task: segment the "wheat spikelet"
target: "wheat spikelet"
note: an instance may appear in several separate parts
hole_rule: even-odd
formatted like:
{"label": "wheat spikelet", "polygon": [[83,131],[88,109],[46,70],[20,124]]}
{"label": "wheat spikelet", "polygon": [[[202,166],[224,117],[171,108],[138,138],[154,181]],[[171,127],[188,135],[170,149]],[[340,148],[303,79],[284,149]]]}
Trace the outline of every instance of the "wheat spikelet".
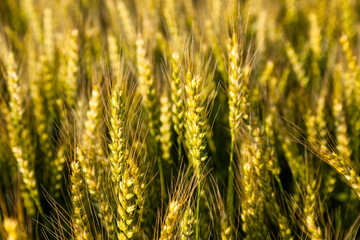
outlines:
{"label": "wheat spikelet", "polygon": [[79,56],[78,53],[78,36],[79,34],[77,29],[73,29],[70,34],[69,42],[68,43],[69,49],[66,53],[67,57],[66,74],[65,88],[66,98],[69,105],[73,107],[75,106],[75,102],[77,94],[77,75],[79,70],[78,63]]}
{"label": "wheat spikelet", "polygon": [[298,56],[293,48],[290,44],[291,43],[286,43],[285,47],[286,53],[292,66],[293,70],[295,73],[299,82],[302,87],[305,87],[309,81],[308,77],[305,74],[302,64],[299,60]]}
{"label": "wheat spikelet", "polygon": [[359,199],[360,197],[360,178],[359,176],[351,165],[339,155],[336,153],[329,150],[324,146],[320,146],[320,150],[319,148],[317,152],[319,154],[321,158],[331,166],[343,177],[346,182],[352,189]]}
{"label": "wheat spikelet", "polygon": [[81,172],[79,164],[76,160],[71,163],[71,175],[70,179],[71,185],[71,191],[72,197],[71,201],[73,206],[73,228],[76,238],[83,239],[89,239],[90,235],[89,231],[87,227],[87,218],[84,207],[85,194],[84,191],[84,185],[83,181],[81,177]]}
{"label": "wheat spikelet", "polygon": [[208,39],[210,45],[213,50],[213,52],[214,56],[217,61],[217,67],[218,71],[222,74],[223,79],[227,80],[228,76],[227,77],[226,67],[222,54],[222,50],[220,45],[219,45],[216,33],[214,32],[214,28],[213,23],[209,18],[205,23],[205,32],[209,40]]}
{"label": "wheat spikelet", "polygon": [[200,230],[199,225],[200,204],[201,190],[201,174],[203,162],[207,160],[206,146],[206,126],[205,109],[202,104],[201,97],[201,90],[203,86],[203,76],[197,74],[194,69],[188,68],[186,75],[185,83],[186,95],[186,101],[185,122],[186,130],[185,135],[186,143],[189,153],[188,157],[189,161],[192,165],[198,184],[197,189],[198,187],[196,222],[197,225],[196,230],[196,239],[199,239]]}
{"label": "wheat spikelet", "polygon": [[134,178],[132,177],[128,167],[124,169],[122,181],[120,183],[118,200],[120,204],[118,205],[117,209],[118,217],[116,221],[120,231],[117,235],[119,239],[132,239],[135,229],[134,217],[136,208],[135,202],[136,203],[134,191]]}
{"label": "wheat spikelet", "polygon": [[17,220],[12,218],[9,218],[5,217],[5,219],[3,221],[3,225],[5,232],[7,236],[6,240],[15,240],[19,239],[18,229],[18,225],[19,225]]}
{"label": "wheat spikelet", "polygon": [[46,156],[45,161],[45,165],[49,164],[53,158],[53,150],[51,144],[50,130],[49,126],[51,125],[47,116],[48,112],[45,106],[45,98],[42,91],[40,78],[41,74],[41,64],[37,61],[36,56],[35,46],[31,40],[28,46],[28,57],[27,61],[28,67],[28,74],[30,86],[31,95],[33,104],[33,110],[35,118],[37,134],[38,134],[41,149]]}
{"label": "wheat spikelet", "polygon": [[280,169],[276,154],[275,145],[275,135],[273,127],[272,129],[271,127],[274,121],[276,121],[274,118],[274,114],[270,112],[265,119],[264,130],[267,136],[266,151],[266,155],[269,159],[266,161],[268,169],[275,177],[276,178],[278,178],[280,173]]}
{"label": "wheat spikelet", "polygon": [[321,144],[325,146],[327,144],[326,137],[327,132],[326,123],[325,108],[326,94],[327,92],[325,88],[321,90],[320,95],[318,101],[318,106],[316,110],[315,119],[315,123],[317,127],[320,140]]}
{"label": "wheat spikelet", "polygon": [[306,195],[304,211],[306,225],[308,230],[310,234],[310,238],[318,240],[323,239],[321,230],[319,226],[317,226],[316,219],[317,219],[316,214],[315,208],[316,204],[315,194],[313,189],[315,189],[316,183],[314,180],[313,182],[307,185],[306,188]]}
{"label": "wheat spikelet", "polygon": [[90,163],[90,158],[86,157],[82,150],[79,148],[77,148],[77,158],[81,167],[82,173],[84,177],[87,187],[88,192],[89,192],[94,204],[97,204],[94,206],[98,206],[99,198],[95,176],[95,171]]}
{"label": "wheat spikelet", "polygon": [[[349,144],[350,141],[347,135],[347,128],[345,120],[345,115],[340,95],[339,93],[335,94],[334,93],[333,106],[333,111],[335,119],[335,130],[337,141],[337,148],[339,152],[340,156],[341,156],[345,159],[344,160],[349,162],[350,160],[351,154],[351,150]],[[338,89],[341,89],[339,85]]]}
{"label": "wheat spikelet", "polygon": [[243,194],[241,218],[244,223],[243,228],[246,234],[246,239],[260,239],[265,238],[268,231],[265,222],[265,211],[269,213],[282,230],[280,232],[282,235],[291,236],[291,231],[284,218],[276,201],[271,184],[270,171],[274,168],[275,164],[270,162],[273,162],[271,152],[267,151],[266,143],[264,139],[264,127],[254,118],[254,122],[248,127],[251,138],[251,146],[242,145],[242,155],[245,160],[242,166],[242,172],[244,177],[243,182],[244,193]]}
{"label": "wheat spikelet", "polygon": [[244,112],[243,106],[246,84],[247,79],[244,78],[241,68],[240,69],[241,63],[241,53],[239,54],[238,38],[236,33],[234,33],[231,42],[229,52],[229,88],[228,92],[229,98],[229,119],[232,141],[234,141],[236,133],[239,129],[242,118],[245,113]]}
{"label": "wheat spikelet", "polygon": [[[26,126],[25,113],[23,94],[19,84],[20,84],[17,72],[17,67],[13,53],[9,51],[6,57],[7,79],[8,89],[11,97],[10,100],[10,117],[7,123],[12,151],[17,162],[18,168],[22,176],[23,182],[25,187],[28,192],[30,199],[26,199],[26,201],[33,201],[38,209],[41,211],[40,201],[32,162],[33,152],[31,137],[29,137],[29,131]],[[35,213],[35,209],[28,209],[31,213]]]}
{"label": "wheat spikelet", "polygon": [[203,77],[198,75],[193,75],[192,70],[189,69],[186,75],[186,108],[187,110],[185,114],[186,118],[186,139],[187,145],[189,152],[189,160],[193,166],[196,177],[200,180],[201,168],[201,164],[207,159],[206,148],[206,142],[205,137],[206,133],[204,131],[206,122],[204,116],[204,107],[200,103],[200,93],[202,86]]}
{"label": "wheat spikelet", "polygon": [[347,129],[345,121],[345,117],[341,100],[341,87],[339,81],[339,79],[335,79],[336,90],[338,91],[334,93],[333,104],[333,111],[336,119],[335,124],[335,131],[337,139],[337,146],[339,154],[335,153],[322,144],[316,152],[321,158],[331,166],[343,177],[346,182],[353,190],[358,197],[360,197],[360,178],[356,172],[353,166],[350,158],[351,156],[351,150],[348,145],[349,144],[349,140],[347,136]]}
{"label": "wheat spikelet", "polygon": [[310,30],[310,46],[316,57],[317,58],[319,58],[321,51],[321,32],[319,28],[318,19],[316,14],[315,13],[311,13],[309,14]]}
{"label": "wheat spikelet", "polygon": [[252,181],[251,177],[252,179],[253,170],[250,161],[250,154],[248,150],[246,148],[245,144],[241,144],[241,151],[244,161],[241,167],[242,167],[241,171],[243,176],[242,181],[242,185],[244,189],[243,192],[242,200],[241,205],[241,220],[243,221],[242,228],[244,232],[248,235],[251,231],[251,227],[253,224],[251,217],[254,216],[255,212],[254,205],[254,201],[256,200],[255,195],[255,187],[251,184],[249,183]]}
{"label": "wheat spikelet", "polygon": [[95,143],[96,145],[97,132],[99,124],[99,115],[100,97],[100,93],[98,87],[94,86],[91,97],[89,101],[89,108],[86,114],[86,118],[84,126],[84,132],[82,138],[82,146],[78,149],[77,154],[79,154],[79,162],[82,168],[82,170],[85,176],[85,180],[88,186],[89,191],[94,197],[98,195],[97,188],[95,172],[94,166],[95,162],[96,155],[95,151],[96,148]]}
{"label": "wheat spikelet", "polygon": [[58,198],[60,195],[61,184],[61,180],[63,176],[63,168],[66,161],[66,146],[65,144],[61,144],[58,149],[57,153],[52,165],[53,165],[53,170],[54,174],[53,174],[51,179],[52,181],[53,191],[55,198]]}
{"label": "wheat spikelet", "polygon": [[172,163],[171,154],[170,152],[172,144],[171,139],[171,130],[172,126],[171,117],[171,105],[169,100],[167,96],[163,95],[160,100],[161,107],[160,108],[160,120],[161,124],[160,129],[160,140],[163,160],[164,160],[170,164]]}
{"label": "wheat spikelet", "polygon": [[119,20],[118,13],[115,3],[113,0],[105,0],[105,3],[109,17],[112,29],[115,31],[118,30],[120,30]]}
{"label": "wheat spikelet", "polygon": [[[140,94],[143,98],[143,104],[147,117],[148,125],[152,143],[151,144],[152,154],[158,154],[159,148],[159,111],[157,107],[158,102],[154,85],[154,80],[152,75],[152,71],[149,59],[146,56],[146,51],[144,48],[144,41],[140,35],[136,42],[137,73],[138,77],[139,86],[138,86]],[[161,158],[157,157],[156,158],[158,166],[161,188],[162,196],[165,197],[166,196],[165,187],[165,182],[164,178]]]}
{"label": "wheat spikelet", "polygon": [[21,1],[22,9],[25,11],[27,20],[28,20],[30,27],[31,32],[30,30],[31,35],[34,39],[36,43],[40,43],[41,37],[42,37],[42,33],[38,16],[34,6],[34,1],[32,0],[23,0]]}
{"label": "wheat spikelet", "polygon": [[177,39],[178,37],[178,29],[177,29],[175,17],[176,17],[175,10],[176,10],[175,6],[175,2],[174,0],[170,0],[166,2],[166,3],[163,10],[163,14],[171,37],[173,41],[173,42],[178,43]]}
{"label": "wheat spikelet", "polygon": [[229,223],[229,219],[227,214],[225,210],[224,204],[221,198],[221,196],[219,190],[216,191],[218,191],[217,195],[218,201],[218,205],[220,216],[220,232],[221,240],[231,240],[233,239],[232,234],[231,227]]}
{"label": "wheat spikelet", "polygon": [[265,10],[261,10],[259,14],[259,16],[257,22],[256,22],[258,30],[256,36],[256,45],[259,50],[262,54],[265,48],[264,44],[265,45],[267,37],[267,22],[268,12]]}
{"label": "wheat spikelet", "polygon": [[356,92],[358,85],[358,84],[355,80],[359,73],[359,70],[358,70],[356,57],[354,55],[350,46],[350,43],[347,35],[343,35],[340,39],[340,42],[342,49],[346,56],[347,66],[348,71],[346,73],[344,79],[344,92],[345,96],[346,104],[349,108],[353,103],[357,103],[357,98],[354,97],[354,93],[359,93],[357,92]]}
{"label": "wheat spikelet", "polygon": [[260,185],[262,188],[265,199],[265,203],[266,211],[271,217],[273,221],[278,224],[280,232],[280,236],[284,239],[293,239],[291,230],[290,225],[286,217],[282,212],[278,203],[275,196],[275,192],[271,184],[271,179],[270,172],[274,176],[278,183],[281,184],[279,177],[280,171],[279,163],[277,162],[277,158],[274,147],[274,131],[270,127],[273,122],[273,115],[270,113],[265,120],[265,125],[263,131],[267,136],[262,137],[261,141],[262,153],[262,163],[260,163],[264,165],[263,173],[257,177],[260,181]]}
{"label": "wheat spikelet", "polygon": [[178,158],[181,162],[181,154],[182,146],[181,142],[183,137],[183,119],[184,121],[183,91],[180,78],[180,73],[178,63],[180,60],[180,56],[178,51],[174,50],[171,56],[171,80],[170,82],[171,86],[172,114],[172,120],[174,127],[174,129],[177,135],[178,153]]}
{"label": "wheat spikelet", "polygon": [[159,120],[158,119],[158,111],[156,107],[157,102],[156,93],[154,86],[154,82],[152,74],[152,71],[149,59],[145,57],[144,41],[141,37],[136,41],[137,47],[137,67],[139,86],[139,91],[143,98],[143,104],[146,110],[148,115],[149,129],[151,135],[154,140],[157,141],[158,133]]}
{"label": "wheat spikelet", "polygon": [[[291,169],[292,173],[297,181],[304,183],[305,179],[305,166],[301,163],[303,162],[303,158],[299,153],[299,149],[298,151],[297,147],[291,140],[283,131],[279,131],[279,137],[281,140],[281,147],[284,152],[286,158]],[[280,126],[279,130],[283,129]]]}
{"label": "wheat spikelet", "polygon": [[54,83],[54,60],[55,44],[54,44],[52,11],[49,9],[44,9],[44,17],[43,21],[44,27],[43,33],[44,33],[43,41],[43,45],[44,51],[42,57],[42,70],[45,95],[48,102],[48,109],[51,116],[54,120],[56,116],[55,107],[56,95]]}
{"label": "wheat spikelet", "polygon": [[340,7],[342,10],[341,20],[342,26],[347,36],[348,35],[351,39],[354,35],[353,27],[354,22],[354,18],[352,9],[353,7],[350,0],[347,0],[343,1]]}
{"label": "wheat spikelet", "polygon": [[[127,180],[131,186],[134,183],[130,181],[132,180],[125,179],[125,177],[129,178],[129,173],[124,173],[124,171],[128,171],[127,166],[128,153],[126,148],[127,140],[126,142],[125,123],[125,107],[123,93],[116,87],[112,97],[111,106],[111,111],[110,124],[111,122],[110,134],[112,141],[109,145],[111,151],[110,160],[111,178],[115,185],[116,193],[117,215],[120,219],[116,219],[119,230],[117,234],[120,239],[126,239],[131,237],[133,233],[133,230],[128,230],[127,224],[133,226],[132,224],[128,224],[127,207],[123,204],[127,204],[128,199],[128,195],[133,197],[133,193],[123,192],[127,190],[128,185]],[[120,187],[124,184],[123,188]]]}
{"label": "wheat spikelet", "polygon": [[230,216],[231,225],[234,219],[233,210],[233,197],[234,193],[233,186],[234,185],[233,180],[234,177],[233,168],[234,148],[236,139],[236,135],[238,132],[243,118],[247,118],[244,107],[246,101],[246,97],[247,79],[243,75],[241,67],[242,63],[241,58],[241,52],[240,47],[238,41],[238,37],[235,31],[230,41],[229,52],[229,67],[228,74],[229,88],[228,93],[229,115],[229,119],[231,138],[230,162],[229,165],[228,189],[227,202],[227,210]]}
{"label": "wheat spikelet", "polygon": [[110,129],[111,143],[109,144],[109,148],[111,152],[110,157],[111,168],[111,173],[112,173],[111,177],[115,185],[118,185],[120,182],[123,168],[127,158],[126,145],[125,120],[125,109],[123,95],[122,91],[114,91],[111,102],[111,115],[110,119],[111,127]]}
{"label": "wheat spikelet", "polygon": [[176,225],[179,212],[180,204],[176,201],[171,201],[168,208],[168,213],[165,219],[165,221],[160,234],[160,240],[167,240],[174,239],[174,234],[173,232]]}
{"label": "wheat spikelet", "polygon": [[[107,230],[111,232],[112,227],[110,210],[106,203],[106,197],[101,186],[101,180],[104,174],[103,175],[104,162],[101,161],[103,157],[101,143],[99,138],[100,114],[100,92],[97,85],[95,85],[89,102],[89,108],[86,114],[85,127],[82,139],[82,144],[77,150],[77,154],[81,167],[90,197],[100,219],[101,219]],[[96,170],[97,163],[103,165],[97,175]]]}
{"label": "wheat spikelet", "polygon": [[[257,193],[256,207],[255,212],[256,210],[258,216],[252,219],[255,221],[253,223],[254,227],[250,233],[249,237],[254,234],[259,236],[264,235],[268,231],[265,226],[261,226],[264,224],[264,215],[263,217],[264,206],[266,206],[268,199],[271,195],[271,190],[270,179],[266,168],[269,158],[264,154],[264,150],[262,149],[263,143],[264,133],[264,129],[255,119],[253,125],[250,129],[251,139],[252,143],[250,151],[251,151],[251,162],[254,172],[253,177],[255,181],[255,186]],[[259,199],[264,198],[261,200]]]}
{"label": "wheat spikelet", "polygon": [[127,7],[123,1],[124,0],[119,0],[121,1],[117,1],[117,5],[116,7],[121,24],[124,30],[124,36],[125,36],[128,43],[129,44],[134,43],[136,39],[136,29],[134,26]]}
{"label": "wheat spikelet", "polygon": [[116,38],[111,34],[109,34],[107,38],[109,55],[110,63],[112,69],[114,73],[114,77],[118,77],[118,76],[120,73],[120,65],[119,50]]}
{"label": "wheat spikelet", "polygon": [[195,219],[193,215],[193,212],[190,206],[188,206],[185,210],[180,222],[180,239],[183,240],[187,240],[192,239],[192,238],[194,231]]}

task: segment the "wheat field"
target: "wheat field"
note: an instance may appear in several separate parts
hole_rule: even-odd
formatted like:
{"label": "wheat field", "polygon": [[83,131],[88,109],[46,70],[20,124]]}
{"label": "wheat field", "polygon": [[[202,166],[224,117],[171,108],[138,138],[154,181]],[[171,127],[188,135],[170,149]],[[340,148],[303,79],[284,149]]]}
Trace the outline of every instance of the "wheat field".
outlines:
{"label": "wheat field", "polygon": [[73,0],[0,0],[0,240],[53,239],[165,239],[195,240],[222,239],[360,239],[360,64],[360,2],[355,0]]}

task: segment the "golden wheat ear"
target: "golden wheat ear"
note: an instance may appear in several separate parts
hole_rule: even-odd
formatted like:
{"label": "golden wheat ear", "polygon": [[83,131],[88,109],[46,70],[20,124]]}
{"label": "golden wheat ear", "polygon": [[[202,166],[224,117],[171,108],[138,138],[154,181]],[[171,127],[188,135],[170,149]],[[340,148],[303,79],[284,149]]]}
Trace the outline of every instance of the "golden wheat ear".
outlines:
{"label": "golden wheat ear", "polygon": [[15,61],[14,54],[9,50],[5,59],[7,87],[10,94],[10,104],[9,118],[7,122],[7,127],[9,132],[10,142],[13,154],[17,162],[18,169],[22,176],[23,182],[23,196],[27,202],[28,210],[31,215],[35,215],[38,209],[42,213],[42,208],[40,204],[40,197],[35,176],[34,164],[33,163],[35,156],[35,152],[31,135],[30,134],[29,124],[25,114],[25,108],[24,89],[21,88],[17,65]]}
{"label": "golden wheat ear", "polygon": [[85,185],[81,175],[81,170],[78,160],[71,162],[71,174],[70,178],[71,190],[71,201],[73,209],[72,216],[73,221],[72,224],[73,234],[75,238],[86,239],[90,238],[91,236],[90,232],[88,228],[88,220],[85,208],[84,202],[86,199],[85,189]]}

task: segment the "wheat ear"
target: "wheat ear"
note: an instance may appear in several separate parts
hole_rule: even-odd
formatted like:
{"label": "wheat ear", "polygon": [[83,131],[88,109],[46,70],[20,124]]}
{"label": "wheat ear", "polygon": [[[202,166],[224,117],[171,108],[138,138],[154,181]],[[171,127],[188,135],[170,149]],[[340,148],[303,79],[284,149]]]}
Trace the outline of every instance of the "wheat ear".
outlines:
{"label": "wheat ear", "polygon": [[36,131],[38,135],[39,143],[41,149],[45,155],[44,165],[46,170],[48,165],[49,167],[54,155],[51,140],[51,135],[50,126],[51,126],[48,115],[48,111],[45,106],[45,98],[42,93],[43,91],[41,81],[41,64],[36,58],[36,53],[35,46],[30,39],[28,46],[28,62],[27,62],[29,82],[33,106],[33,111],[35,119],[36,127]]}
{"label": "wheat ear", "polygon": [[179,52],[173,51],[171,58],[171,89],[172,111],[172,120],[174,125],[174,129],[177,135],[178,153],[178,162],[181,163],[182,146],[181,142],[183,137],[183,123],[184,115],[183,96],[183,91],[180,78],[180,73],[178,64],[180,60]]}
{"label": "wheat ear", "polygon": [[73,221],[73,227],[76,238],[83,239],[90,239],[89,231],[87,227],[87,218],[86,213],[84,207],[84,201],[86,198],[84,191],[84,183],[82,179],[81,174],[79,163],[76,161],[71,162],[71,174],[70,178],[72,199],[71,200],[73,207],[73,211],[72,215]]}
{"label": "wheat ear", "polygon": [[18,220],[11,218],[5,217],[5,219],[3,221],[3,225],[5,232],[7,236],[6,240],[15,240],[19,239],[18,228],[19,227]]}
{"label": "wheat ear", "polygon": [[74,107],[77,94],[77,84],[78,86],[77,80],[77,76],[79,69],[78,63],[79,59],[78,48],[79,50],[78,43],[78,38],[79,32],[77,29],[73,29],[70,34],[69,43],[68,42],[69,49],[66,53],[67,57],[66,74],[65,88],[66,96],[67,101],[70,106]]}
{"label": "wheat ear", "polygon": [[238,37],[236,33],[233,33],[230,44],[229,51],[229,68],[228,72],[229,88],[228,93],[229,101],[228,99],[229,109],[229,119],[231,138],[230,160],[229,165],[228,189],[227,198],[227,210],[230,220],[230,224],[234,224],[234,211],[233,207],[234,187],[234,180],[233,163],[235,146],[236,136],[240,126],[242,118],[244,114],[243,107],[244,97],[246,90],[246,83],[241,70],[241,57],[238,41]]}
{"label": "wheat ear", "polygon": [[[33,149],[29,130],[26,125],[23,93],[21,89],[19,78],[17,72],[17,65],[15,61],[13,53],[9,51],[5,59],[5,62],[7,70],[7,74],[6,74],[9,93],[10,93],[10,121],[7,122],[12,150],[14,155],[25,186],[31,199],[36,205],[41,212],[42,210],[40,204],[39,193],[38,193],[32,159],[33,155]],[[35,213],[35,209],[28,209],[31,213]]]}
{"label": "wheat ear", "polygon": [[163,160],[169,163],[170,164],[172,164],[171,151],[172,142],[171,139],[172,136],[171,131],[172,126],[171,117],[171,104],[167,96],[163,95],[160,100],[161,107],[160,108],[160,120],[161,124],[160,129],[160,140]]}
{"label": "wheat ear", "polygon": [[205,129],[206,125],[205,112],[204,114],[205,109],[201,102],[201,92],[203,80],[203,76],[193,74],[194,69],[188,69],[186,76],[186,108],[187,110],[185,114],[186,118],[186,143],[188,148],[189,154],[189,160],[193,167],[194,171],[198,184],[197,204],[196,217],[196,239],[199,240],[200,228],[199,222],[200,208],[201,186],[201,179],[202,163],[207,159],[206,146],[206,134]]}
{"label": "wheat ear", "polygon": [[[153,153],[158,155],[159,145],[159,115],[157,105],[157,99],[152,72],[151,65],[149,60],[146,56],[146,52],[144,46],[144,41],[140,35],[136,41],[137,73],[138,73],[139,89],[140,93],[143,97],[143,105],[145,109],[148,118],[149,130],[151,136],[153,141],[152,146],[154,149]],[[166,197],[165,182],[162,164],[161,158],[156,156],[160,178],[162,196],[165,200]]]}
{"label": "wheat ear", "polygon": [[54,119],[56,118],[55,103],[56,105],[56,93],[54,83],[54,68],[55,70],[54,61],[55,47],[54,40],[55,40],[53,32],[53,21],[52,17],[53,17],[51,9],[44,9],[44,17],[43,21],[44,25],[43,38],[43,45],[44,51],[42,57],[42,70],[44,85],[45,94],[48,104],[48,109],[51,117]]}
{"label": "wheat ear", "polygon": [[185,210],[180,222],[180,239],[183,240],[187,240],[192,239],[193,234],[194,232],[195,218],[193,214],[193,212],[190,206],[188,206]]}
{"label": "wheat ear", "polygon": [[160,235],[160,240],[170,240],[175,238],[173,237],[175,237],[173,232],[176,226],[176,222],[177,223],[180,205],[177,201],[171,201],[168,208],[168,213],[166,217],[165,222],[162,228]]}

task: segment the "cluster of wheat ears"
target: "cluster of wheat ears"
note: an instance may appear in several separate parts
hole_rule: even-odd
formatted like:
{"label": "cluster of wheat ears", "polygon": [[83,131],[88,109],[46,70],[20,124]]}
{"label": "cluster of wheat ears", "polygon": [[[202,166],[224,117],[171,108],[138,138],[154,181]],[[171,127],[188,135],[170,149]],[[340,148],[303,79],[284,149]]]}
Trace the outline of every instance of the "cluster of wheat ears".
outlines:
{"label": "cluster of wheat ears", "polygon": [[357,239],[360,222],[360,68],[359,62],[360,20],[360,2],[353,0],[247,0],[0,0],[0,239],[188,239]]}

